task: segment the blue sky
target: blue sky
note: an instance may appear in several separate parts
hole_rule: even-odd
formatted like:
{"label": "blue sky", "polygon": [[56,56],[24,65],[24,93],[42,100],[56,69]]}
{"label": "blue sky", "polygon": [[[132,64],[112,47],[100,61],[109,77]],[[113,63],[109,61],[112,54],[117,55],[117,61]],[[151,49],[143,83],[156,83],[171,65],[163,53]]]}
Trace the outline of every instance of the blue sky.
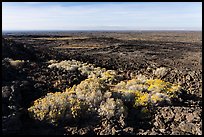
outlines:
{"label": "blue sky", "polygon": [[135,2],[2,2],[2,26],[3,30],[202,30],[202,2]]}

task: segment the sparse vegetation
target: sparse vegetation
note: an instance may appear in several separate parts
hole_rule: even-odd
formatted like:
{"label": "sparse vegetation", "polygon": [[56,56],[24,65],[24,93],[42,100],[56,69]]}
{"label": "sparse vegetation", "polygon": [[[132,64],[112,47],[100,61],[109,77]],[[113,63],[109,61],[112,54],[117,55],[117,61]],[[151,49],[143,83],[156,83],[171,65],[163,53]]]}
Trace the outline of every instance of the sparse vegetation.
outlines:
{"label": "sparse vegetation", "polygon": [[10,58],[6,58],[5,61],[9,62],[10,65],[14,67],[22,67],[25,62],[24,60],[14,60]]}
{"label": "sparse vegetation", "polygon": [[89,32],[77,33],[64,32],[62,36],[61,33],[40,35],[25,32],[25,34],[4,35],[2,39],[2,124],[3,134],[8,134],[69,135],[147,135],[155,134],[158,135],[177,134],[186,135],[190,134],[201,135],[202,133],[202,65],[200,62],[202,45],[201,32],[142,32],[138,33],[132,32]]}
{"label": "sparse vegetation", "polygon": [[[114,86],[113,81],[118,81],[117,72],[110,70],[106,70],[103,68],[95,67],[90,64],[85,64],[78,61],[73,60],[71,61],[63,61],[59,63],[49,65],[48,67],[55,67],[62,68],[72,71],[76,69],[80,69],[83,75],[88,75],[88,78],[83,81],[78,85],[76,85],[62,93],[48,93],[48,95],[43,98],[36,100],[33,105],[28,109],[32,117],[35,119],[48,121],[52,123],[58,121],[58,119],[64,119],[82,117],[86,116],[86,113],[100,116],[108,118],[106,119],[124,117],[127,115],[127,110],[129,106],[123,106],[131,102],[135,109],[139,106],[145,107],[149,105],[153,106],[162,102],[166,101],[170,101],[171,98],[176,98],[180,91],[181,87],[176,84],[172,84],[168,82],[165,82],[159,79],[147,79],[145,76],[139,75],[134,79],[126,81],[122,81]],[[120,93],[121,94],[113,95],[116,93]]]}

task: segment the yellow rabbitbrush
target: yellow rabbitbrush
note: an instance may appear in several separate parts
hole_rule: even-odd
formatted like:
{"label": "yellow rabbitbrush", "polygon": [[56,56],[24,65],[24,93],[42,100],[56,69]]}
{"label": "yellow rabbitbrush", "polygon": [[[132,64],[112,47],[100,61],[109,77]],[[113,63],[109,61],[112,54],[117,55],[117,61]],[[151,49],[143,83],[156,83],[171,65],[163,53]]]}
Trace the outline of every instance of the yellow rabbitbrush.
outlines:
{"label": "yellow rabbitbrush", "polygon": [[114,86],[112,89],[113,92],[120,92],[121,94],[121,99],[122,97],[123,101],[126,101],[134,102],[134,106],[136,107],[138,106],[142,106],[155,105],[162,102],[162,101],[166,101],[169,102],[171,98],[176,98],[179,93],[181,89],[180,85],[176,84],[171,84],[173,83],[166,82],[160,79],[148,79],[141,81],[139,80],[141,79],[133,79],[125,82],[123,81]]}
{"label": "yellow rabbitbrush", "polygon": [[[41,98],[35,101],[33,106],[31,106],[28,110],[32,118],[37,119],[41,121],[47,121],[54,124],[58,122],[60,120],[73,119],[81,117],[85,117],[89,115],[89,114],[93,115],[97,115],[101,117],[105,117],[109,119],[113,117],[122,117],[126,114],[123,103],[120,99],[117,99],[111,98],[111,92],[109,92],[109,88],[106,84],[105,81],[100,78],[88,78],[80,83],[80,84],[71,88],[67,88],[65,92],[48,93],[44,98]],[[109,107],[112,106],[111,108]]]}
{"label": "yellow rabbitbrush", "polygon": [[146,82],[149,86],[148,89],[149,91],[153,91],[166,94],[170,97],[176,97],[177,93],[181,90],[181,86],[178,84],[171,84],[173,83],[163,81],[159,79],[149,79],[151,80],[147,80]]}
{"label": "yellow rabbitbrush", "polygon": [[[122,81],[115,85],[111,85],[106,84],[105,80],[100,78],[94,78],[89,78],[83,81],[78,85],[66,89],[65,92],[48,93],[44,98],[41,98],[35,101],[33,106],[31,106],[28,110],[31,116],[35,119],[48,121],[52,123],[56,123],[59,120],[71,119],[79,117],[84,117],[87,112],[95,114],[104,117],[109,118],[119,116],[125,116],[128,111],[124,109],[129,107],[124,105],[131,101],[132,106],[136,108],[139,106],[147,106],[156,105],[164,101],[170,101],[171,98],[177,97],[181,88],[179,85],[173,84],[163,81],[159,79],[142,79],[142,82],[139,78],[126,81]],[[108,106],[114,106],[111,108]],[[117,103],[114,102],[121,102]]]}
{"label": "yellow rabbitbrush", "polygon": [[144,108],[148,106],[152,106],[159,105],[165,101],[170,102],[172,98],[176,98],[179,93],[180,93],[181,89],[180,85],[167,82],[160,79],[148,79],[142,75],[137,75],[134,79],[122,81],[122,76],[118,75],[117,71],[113,70],[106,70],[105,68],[95,67],[93,65],[74,61],[65,61],[57,64],[53,64],[50,67],[56,66],[71,70],[72,67],[77,68],[84,74],[88,75],[88,78],[83,81],[79,84],[72,87],[73,88],[68,88],[63,92],[49,93],[43,98],[36,100],[33,105],[28,109],[29,113],[32,118],[37,119],[41,121],[47,121],[51,123],[56,123],[60,120],[73,119],[86,117],[88,115],[96,115],[102,118],[108,119],[113,118],[118,120],[122,117],[126,116],[128,111],[127,110],[130,106],[136,109],[140,106]]}

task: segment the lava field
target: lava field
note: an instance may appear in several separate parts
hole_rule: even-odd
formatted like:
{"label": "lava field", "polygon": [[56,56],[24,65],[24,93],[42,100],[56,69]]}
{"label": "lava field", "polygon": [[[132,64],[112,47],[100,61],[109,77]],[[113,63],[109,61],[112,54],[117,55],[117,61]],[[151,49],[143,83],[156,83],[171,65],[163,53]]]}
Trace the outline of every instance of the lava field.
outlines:
{"label": "lava field", "polygon": [[4,135],[202,135],[202,32],[191,32],[184,31],[178,32],[152,31],[150,32],[28,32],[4,33],[2,39],[2,131]]}

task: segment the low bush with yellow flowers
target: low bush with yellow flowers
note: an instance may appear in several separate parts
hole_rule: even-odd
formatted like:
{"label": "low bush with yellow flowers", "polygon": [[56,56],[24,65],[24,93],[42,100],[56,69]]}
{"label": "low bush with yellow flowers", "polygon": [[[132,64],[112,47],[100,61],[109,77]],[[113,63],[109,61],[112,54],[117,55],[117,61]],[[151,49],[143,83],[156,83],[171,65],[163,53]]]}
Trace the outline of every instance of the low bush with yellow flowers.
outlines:
{"label": "low bush with yellow flowers", "polygon": [[73,60],[66,60],[59,62],[55,60],[55,61],[52,60],[47,62],[52,64],[48,65],[48,68],[52,68],[55,67],[59,69],[64,69],[69,71],[80,70],[78,71],[82,73],[81,74],[88,77],[89,78],[95,77],[103,79],[106,83],[111,83],[109,84],[115,83],[121,79],[122,79],[121,75],[118,75],[117,71],[113,70],[107,70],[104,68],[94,66],[96,65],[85,63],[83,63],[79,61]]}
{"label": "low bush with yellow flowers", "polygon": [[179,94],[181,90],[181,86],[177,84],[173,84],[168,82],[166,82],[160,79],[147,79],[144,81],[143,79],[143,81],[139,79],[133,79],[126,81],[122,81],[113,87],[112,90],[114,92],[120,92],[121,98],[123,101],[127,102],[132,102],[135,107],[140,106],[154,105],[158,105],[159,103],[164,102],[170,103],[172,98],[176,98]]}
{"label": "low bush with yellow flowers", "polygon": [[78,117],[82,118],[89,114],[103,117],[107,117],[107,119],[109,119],[115,116],[125,115],[126,111],[122,101],[118,99],[111,98],[112,95],[109,91],[109,89],[104,80],[97,78],[89,78],[83,81],[78,85],[68,89],[67,88],[65,92],[48,93],[44,98],[41,98],[35,101],[34,102],[33,106],[32,106],[27,110],[30,112],[30,116],[34,118],[35,119],[42,121],[47,121],[51,123],[56,123],[60,120],[73,119]]}
{"label": "low bush with yellow flowers", "polygon": [[74,69],[80,70],[82,74],[86,74],[88,77],[79,84],[67,89],[63,92],[49,93],[43,98],[36,100],[33,104],[28,110],[32,118],[37,119],[41,121],[47,121],[51,123],[57,123],[59,120],[74,119],[86,117],[86,115],[94,115],[100,118],[112,119],[116,119],[125,118],[127,115],[129,107],[136,109],[139,107],[143,107],[160,105],[164,102],[171,102],[171,98],[177,98],[181,90],[181,86],[178,84],[174,84],[164,81],[160,79],[155,79],[147,78],[142,75],[138,75],[130,80],[124,80],[118,75],[117,71],[113,70],[107,70],[104,68],[96,67],[92,64],[82,63],[78,61],[67,61],[57,62],[57,64],[55,60],[54,64],[49,65],[49,67],[56,67],[61,68],[72,71]]}

